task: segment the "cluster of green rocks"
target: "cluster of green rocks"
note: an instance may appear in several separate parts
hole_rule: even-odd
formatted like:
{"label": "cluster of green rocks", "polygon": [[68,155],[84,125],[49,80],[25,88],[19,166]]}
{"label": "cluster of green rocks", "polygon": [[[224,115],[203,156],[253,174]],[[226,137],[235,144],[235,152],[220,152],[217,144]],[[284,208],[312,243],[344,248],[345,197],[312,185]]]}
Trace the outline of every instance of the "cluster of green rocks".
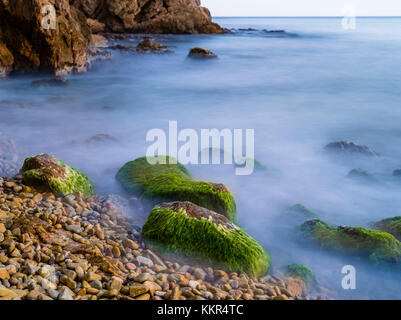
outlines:
{"label": "cluster of green rocks", "polygon": [[[142,230],[142,237],[161,252],[185,257],[219,266],[231,272],[245,273],[256,277],[265,275],[270,268],[271,258],[258,242],[237,226],[237,213],[235,200],[227,188],[222,184],[194,180],[187,168],[170,157],[159,156],[150,158],[143,157],[127,163],[118,171],[116,178],[125,190],[131,195],[138,197],[142,202],[150,207],[151,212]],[[88,197],[96,193],[95,187],[85,175],[70,166],[50,155],[43,154],[26,159],[21,170],[25,183],[45,188],[56,194],[66,195],[80,191],[84,197]]]}

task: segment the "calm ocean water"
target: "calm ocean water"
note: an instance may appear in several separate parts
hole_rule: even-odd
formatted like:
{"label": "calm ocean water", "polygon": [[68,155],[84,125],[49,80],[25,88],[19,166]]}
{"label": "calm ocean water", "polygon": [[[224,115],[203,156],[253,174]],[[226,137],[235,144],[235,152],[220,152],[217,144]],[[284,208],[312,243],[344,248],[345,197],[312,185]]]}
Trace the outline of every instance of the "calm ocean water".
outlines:
{"label": "calm ocean water", "polygon": [[[96,183],[100,192],[122,193],[114,180],[114,174],[125,162],[144,155],[148,145],[145,140],[147,131],[153,128],[168,129],[168,120],[177,120],[179,129],[224,128],[255,129],[255,151],[257,159],[275,173],[255,173],[249,177],[235,177],[232,166],[192,168],[197,178],[206,180],[224,182],[234,194],[237,201],[241,226],[260,241],[273,258],[275,269],[286,263],[299,262],[311,267],[322,285],[331,289],[337,299],[401,299],[401,283],[400,270],[379,269],[362,261],[300,246],[292,239],[281,237],[273,220],[284,208],[297,203],[302,203],[320,212],[327,222],[343,225],[367,226],[369,222],[401,214],[401,187],[392,181],[391,174],[394,169],[401,168],[401,76],[401,18],[359,18],[356,30],[342,30],[340,18],[220,18],[215,21],[232,30],[230,34],[214,36],[156,36],[156,40],[171,47],[174,53],[163,55],[140,55],[115,52],[112,60],[96,64],[89,73],[69,77],[71,86],[59,88],[31,88],[31,81],[43,77],[21,76],[0,82],[0,132],[14,139],[24,156],[44,152],[51,153],[83,171]],[[349,140],[368,145],[382,155],[378,160],[367,162],[341,162],[324,154],[322,150],[327,143],[337,140]],[[388,182],[385,187],[374,188],[349,182],[344,178],[351,169],[361,166]],[[357,268],[357,290],[346,291],[341,288],[341,267],[350,264]],[[185,59],[189,49],[195,46],[211,49],[220,59],[206,61],[196,61]],[[97,134],[107,134],[116,139],[102,144],[88,145],[84,141]],[[125,43],[137,44],[137,39]]]}

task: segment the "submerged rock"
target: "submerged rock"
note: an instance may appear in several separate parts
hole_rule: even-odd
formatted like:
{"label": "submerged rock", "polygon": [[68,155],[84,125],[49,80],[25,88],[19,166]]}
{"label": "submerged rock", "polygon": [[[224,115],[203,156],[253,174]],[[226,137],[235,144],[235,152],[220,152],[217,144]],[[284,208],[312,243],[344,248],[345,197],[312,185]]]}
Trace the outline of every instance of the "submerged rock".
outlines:
{"label": "submerged rock", "polygon": [[210,51],[199,47],[196,47],[191,49],[188,55],[188,57],[193,58],[217,58],[217,55]]}
{"label": "submerged rock", "polygon": [[284,272],[286,276],[295,277],[295,278],[299,278],[304,281],[306,285],[311,285],[315,283],[316,283],[316,278],[312,270],[307,266],[300,264],[292,264],[284,266]]}
{"label": "submerged rock", "polygon": [[348,174],[347,177],[347,178],[352,179],[358,182],[366,183],[371,184],[376,184],[380,182],[379,179],[369,172],[363,169],[359,168],[351,170]]}
{"label": "submerged rock", "polygon": [[[116,176],[117,179],[128,192],[153,205],[163,201],[190,201],[198,205],[217,212],[224,215],[232,221],[236,222],[236,205],[234,199],[228,190],[224,185],[213,183],[193,180],[188,170],[181,164],[171,157],[160,156],[158,157],[143,157],[127,163],[120,169]],[[162,159],[165,160],[166,164],[156,163]],[[157,164],[149,164],[148,159],[152,161]]]}
{"label": "submerged rock", "polygon": [[401,169],[397,169],[393,171],[393,176],[399,178],[401,177]]}
{"label": "submerged rock", "polygon": [[81,192],[84,197],[88,197],[95,194],[95,187],[84,174],[75,169],[52,156],[47,154],[42,154],[29,158],[25,159],[21,172],[23,174],[24,180],[27,184],[29,184],[40,187],[44,187],[57,194],[66,195],[77,192]]}
{"label": "submerged rock", "polygon": [[67,78],[60,76],[58,76],[50,79],[46,79],[36,80],[32,82],[32,86],[35,87],[50,87],[65,86],[69,85],[69,81]]}
{"label": "submerged rock", "polygon": [[168,48],[166,46],[159,44],[148,38],[146,38],[140,42],[136,48],[137,51],[140,52],[144,53],[151,52],[167,52],[168,50]]}
{"label": "submerged rock", "polygon": [[298,227],[298,235],[301,240],[317,244],[322,248],[349,254],[356,256],[364,256],[375,262],[399,263],[401,255],[401,243],[392,235],[388,233],[376,230],[371,230],[360,227],[341,226],[337,227],[332,226],[318,219],[314,219],[306,222]]}
{"label": "submerged rock", "polygon": [[285,220],[289,224],[299,224],[305,222],[305,221],[319,218],[319,217],[318,213],[302,204],[296,204],[296,205],[289,207],[283,211],[279,218],[281,220]]}
{"label": "submerged rock", "polygon": [[395,217],[387,218],[379,221],[373,224],[372,223],[372,228],[386,232],[391,234],[395,236],[396,238],[401,239],[401,216],[397,216]]}
{"label": "submerged rock", "polygon": [[223,266],[231,271],[240,273],[244,272],[251,276],[263,276],[268,272],[271,259],[257,241],[233,224],[224,216],[212,211],[198,206],[190,202],[175,202],[171,203],[161,203],[153,209],[142,230],[142,236],[161,250],[170,253],[178,254]]}
{"label": "submerged rock", "polygon": [[368,147],[364,145],[360,145],[353,142],[341,141],[337,142],[333,142],[326,145],[325,150],[331,152],[340,153],[338,154],[359,155],[367,156],[376,157],[380,155]]}

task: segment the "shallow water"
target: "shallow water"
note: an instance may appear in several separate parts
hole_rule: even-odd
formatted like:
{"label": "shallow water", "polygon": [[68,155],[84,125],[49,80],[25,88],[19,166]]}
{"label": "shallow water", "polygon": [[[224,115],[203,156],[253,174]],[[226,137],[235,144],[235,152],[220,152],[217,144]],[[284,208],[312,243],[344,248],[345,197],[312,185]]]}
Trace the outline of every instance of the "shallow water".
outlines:
{"label": "shallow water", "polygon": [[[370,221],[401,214],[401,187],[390,177],[393,170],[401,167],[400,130],[401,110],[401,79],[399,75],[401,64],[401,18],[362,18],[357,20],[357,29],[352,31],[341,29],[341,19],[305,18],[225,18],[215,20],[233,32],[225,35],[179,36],[159,36],[155,40],[170,46],[174,53],[161,55],[126,54],[113,50],[113,60],[98,63],[86,74],[70,76],[69,87],[49,88],[32,88],[31,82],[44,76],[20,76],[0,82],[0,131],[15,140],[24,156],[45,152],[52,154],[86,173],[96,184],[100,193],[122,193],[114,179],[115,173],[125,162],[144,155],[149,144],[145,140],[147,131],[153,128],[168,130],[168,120],[177,120],[179,128],[255,129],[255,157],[275,173],[256,172],[248,177],[235,176],[233,166],[220,167],[203,166],[192,168],[196,178],[225,183],[236,197],[240,225],[261,242],[273,258],[275,269],[286,263],[304,263],[312,268],[321,284],[333,290],[336,298],[383,299],[401,299],[401,278],[398,270],[379,269],[363,262],[298,245],[293,239],[282,237],[273,220],[284,208],[297,203],[302,203],[320,212],[326,221],[342,225],[367,226]],[[346,139],[367,145],[381,154],[380,158],[370,161],[355,160],[343,161],[326,155],[322,149],[328,142]],[[375,187],[353,183],[344,178],[350,170],[360,166],[383,178],[385,186]],[[341,289],[341,267],[348,264],[355,265],[357,272],[357,289],[348,291]],[[186,58],[189,49],[195,46],[205,47],[216,53],[220,59],[195,62]],[[97,134],[108,134],[116,139],[102,144],[87,144],[83,142]],[[265,32],[279,29],[286,32]]]}

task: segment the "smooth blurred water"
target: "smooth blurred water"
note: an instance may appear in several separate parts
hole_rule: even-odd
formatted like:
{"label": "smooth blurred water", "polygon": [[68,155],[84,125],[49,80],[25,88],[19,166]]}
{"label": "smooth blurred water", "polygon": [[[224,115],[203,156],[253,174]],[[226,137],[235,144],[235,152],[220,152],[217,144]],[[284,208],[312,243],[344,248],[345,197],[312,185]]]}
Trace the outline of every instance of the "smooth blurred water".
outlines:
{"label": "smooth blurred water", "polygon": [[[197,178],[226,184],[236,197],[240,225],[260,242],[273,257],[275,269],[286,263],[305,263],[314,270],[321,284],[333,290],[336,298],[383,299],[401,299],[401,270],[384,270],[354,259],[300,246],[292,239],[281,237],[273,219],[285,208],[299,202],[320,211],[327,222],[344,225],[367,226],[371,221],[401,214],[401,187],[394,182],[391,174],[394,169],[401,168],[401,103],[401,18],[359,18],[356,30],[342,30],[340,18],[221,18],[216,21],[233,32],[225,35],[173,36],[155,36],[157,41],[170,46],[174,53],[162,55],[128,54],[114,51],[112,60],[96,64],[87,74],[70,76],[70,86],[57,88],[32,88],[31,82],[44,76],[19,76],[0,82],[0,131],[16,140],[23,154],[51,153],[86,173],[96,184],[100,193],[121,192],[114,178],[115,173],[125,162],[144,155],[148,145],[145,140],[147,131],[153,128],[168,129],[168,120],[177,120],[179,128],[255,129],[255,153],[258,160],[273,170],[274,174],[257,172],[249,177],[235,176],[233,166],[214,167],[204,166],[191,168]],[[324,154],[323,148],[328,142],[346,139],[367,145],[381,154],[380,159],[369,161],[340,161]],[[386,180],[386,187],[374,187],[352,183],[344,178],[350,170],[360,165]],[[341,267],[352,263],[357,269],[357,290],[346,291],[341,288]],[[220,57],[214,60],[199,61],[187,59],[187,53],[194,45],[210,49]],[[117,139],[102,145],[89,145],[82,142],[97,134],[107,134]],[[286,30],[274,33],[264,30]]]}

